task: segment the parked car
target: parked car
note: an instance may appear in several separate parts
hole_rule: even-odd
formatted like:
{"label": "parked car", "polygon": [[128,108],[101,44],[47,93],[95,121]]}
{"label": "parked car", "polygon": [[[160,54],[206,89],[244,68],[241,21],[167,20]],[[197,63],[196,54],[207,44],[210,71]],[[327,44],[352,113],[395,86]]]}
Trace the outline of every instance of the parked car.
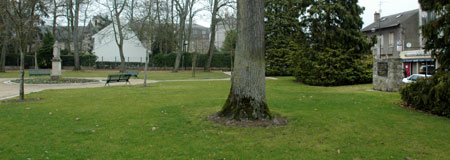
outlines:
{"label": "parked car", "polygon": [[431,75],[418,74],[414,74],[406,78],[403,78],[402,82],[405,83],[411,83],[415,82],[420,79],[427,77],[431,77]]}

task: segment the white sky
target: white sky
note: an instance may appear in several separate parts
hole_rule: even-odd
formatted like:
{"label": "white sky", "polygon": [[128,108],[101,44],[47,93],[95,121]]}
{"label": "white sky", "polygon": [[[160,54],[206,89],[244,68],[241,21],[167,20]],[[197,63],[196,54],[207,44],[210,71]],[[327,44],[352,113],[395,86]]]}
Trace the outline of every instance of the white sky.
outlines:
{"label": "white sky", "polygon": [[[419,5],[418,0],[381,0],[381,17],[390,15],[419,8]],[[362,16],[364,23],[363,27],[364,27],[374,22],[374,13],[379,11],[380,7],[380,0],[359,0],[359,5],[366,8]]]}
{"label": "white sky", "polygon": [[[382,17],[394,14],[419,8],[419,5],[418,0],[381,0],[381,11],[382,9],[381,15]],[[359,0],[359,5],[365,8],[364,13],[360,16],[362,16],[364,22],[363,27],[364,27],[374,22],[374,13],[379,11],[380,7],[380,0]],[[209,27],[210,23],[210,15],[204,12],[196,19],[196,23],[206,27]]]}

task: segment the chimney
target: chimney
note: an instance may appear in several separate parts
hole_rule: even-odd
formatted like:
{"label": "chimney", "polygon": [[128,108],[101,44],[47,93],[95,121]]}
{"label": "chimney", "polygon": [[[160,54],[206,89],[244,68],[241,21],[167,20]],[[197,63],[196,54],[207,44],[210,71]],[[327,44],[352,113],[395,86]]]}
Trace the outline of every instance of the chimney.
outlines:
{"label": "chimney", "polygon": [[376,12],[374,14],[374,22],[376,22],[380,20],[380,13]]}

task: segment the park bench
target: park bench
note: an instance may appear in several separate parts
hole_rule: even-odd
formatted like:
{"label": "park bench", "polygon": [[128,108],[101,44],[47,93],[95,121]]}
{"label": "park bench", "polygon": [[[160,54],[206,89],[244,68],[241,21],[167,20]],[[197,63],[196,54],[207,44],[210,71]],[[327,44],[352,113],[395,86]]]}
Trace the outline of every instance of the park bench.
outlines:
{"label": "park bench", "polygon": [[29,76],[36,76],[49,75],[51,74],[51,70],[49,69],[30,69],[32,70],[28,70]]}
{"label": "park bench", "polygon": [[138,70],[128,70],[124,73],[129,74],[132,76],[136,77],[137,79],[138,76],[140,71]]}
{"label": "park bench", "polygon": [[108,85],[109,87],[109,83],[120,82],[126,82],[126,84],[132,84],[129,81],[129,80],[132,75],[130,74],[124,73],[126,74],[109,74],[105,84],[105,86]]}

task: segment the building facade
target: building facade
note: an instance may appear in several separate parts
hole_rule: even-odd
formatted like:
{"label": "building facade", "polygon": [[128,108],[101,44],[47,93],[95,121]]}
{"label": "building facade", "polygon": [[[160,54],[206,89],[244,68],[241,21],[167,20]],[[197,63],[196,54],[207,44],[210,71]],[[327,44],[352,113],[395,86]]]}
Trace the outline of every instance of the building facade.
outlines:
{"label": "building facade", "polygon": [[[402,77],[406,77],[415,74],[432,74],[436,65],[436,63],[429,53],[425,53],[423,49],[425,40],[423,38],[421,33],[420,26],[427,23],[433,16],[431,13],[424,12],[419,9],[408,11],[392,15],[381,17],[379,13],[374,13],[374,22],[362,29],[362,32],[366,34],[369,38],[375,36],[377,39],[377,43],[372,48],[374,59],[374,68],[373,77],[374,89],[386,91],[397,91],[402,85],[401,81]],[[397,67],[401,65],[401,69]],[[392,71],[393,68],[395,72]]]}

